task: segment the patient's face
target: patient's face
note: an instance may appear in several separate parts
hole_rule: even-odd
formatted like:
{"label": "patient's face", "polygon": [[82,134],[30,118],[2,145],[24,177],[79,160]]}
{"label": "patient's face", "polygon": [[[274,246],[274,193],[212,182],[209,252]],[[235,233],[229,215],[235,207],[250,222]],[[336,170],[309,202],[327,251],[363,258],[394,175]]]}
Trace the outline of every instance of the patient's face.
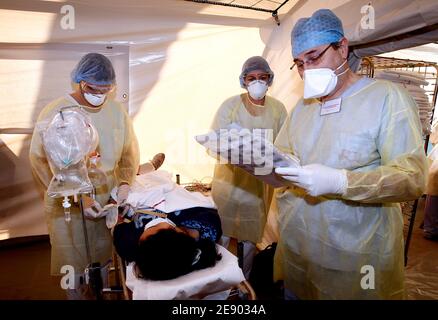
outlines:
{"label": "patient's face", "polygon": [[166,222],[162,222],[145,230],[142,234],[139,240],[140,242],[143,241],[153,234],[155,234],[161,230],[169,229],[173,229],[177,232],[186,234],[196,239],[199,237],[199,233],[197,230],[189,229],[183,227],[173,226]]}

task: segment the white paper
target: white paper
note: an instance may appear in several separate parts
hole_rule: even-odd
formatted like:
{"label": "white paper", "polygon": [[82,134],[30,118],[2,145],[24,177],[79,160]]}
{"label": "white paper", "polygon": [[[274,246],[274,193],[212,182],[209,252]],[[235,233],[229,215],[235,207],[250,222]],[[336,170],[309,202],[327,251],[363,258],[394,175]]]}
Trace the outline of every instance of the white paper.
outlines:
{"label": "white paper", "polygon": [[240,127],[237,123],[233,123],[222,129],[211,131],[207,134],[195,136],[195,140],[206,148],[209,155],[219,160],[220,164],[230,164],[235,165],[274,187],[279,187],[284,185],[284,180],[275,173],[274,169],[278,167],[299,167],[300,163],[299,159],[293,155],[287,154],[275,147],[270,136],[270,132],[265,129],[257,129],[251,130]]}

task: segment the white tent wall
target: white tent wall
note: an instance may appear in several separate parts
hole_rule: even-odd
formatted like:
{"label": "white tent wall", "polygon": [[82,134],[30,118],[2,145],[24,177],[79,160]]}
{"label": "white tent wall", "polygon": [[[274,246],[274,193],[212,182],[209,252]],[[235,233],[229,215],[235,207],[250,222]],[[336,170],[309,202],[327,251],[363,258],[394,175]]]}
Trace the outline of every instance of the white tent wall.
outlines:
{"label": "white tent wall", "polygon": [[[127,102],[127,93],[129,93],[129,47],[125,45],[113,45],[109,50],[105,45],[97,44],[57,44],[45,43],[43,44],[0,44],[0,69],[5,81],[1,81],[1,91],[4,92],[0,110],[0,128],[32,128],[39,111],[35,110],[33,106],[42,106],[59,97],[60,92],[68,92],[72,90],[68,76],[79,59],[87,52],[99,52],[107,55],[112,61],[118,77],[118,91],[114,94],[116,99],[122,102]],[[2,219],[0,224],[1,236],[5,239],[12,230],[19,234],[26,233],[30,231],[37,233],[44,229],[45,222],[41,217],[42,210],[41,198],[34,186],[30,172],[28,154],[30,139],[30,135],[2,134],[1,139],[0,160],[1,166],[0,187],[3,192],[0,201],[1,215]],[[10,155],[5,159],[5,154]]]}
{"label": "white tent wall", "polygon": [[[193,140],[193,135],[207,131],[216,110],[224,99],[240,92],[238,81],[241,66],[245,59],[254,55],[264,55],[276,74],[271,94],[285,103],[289,111],[302,95],[302,82],[295,70],[288,70],[292,64],[290,34],[293,25],[299,18],[310,15],[319,8],[332,8],[344,22],[346,35],[354,45],[417,29],[437,22],[438,4],[437,0],[387,0],[371,1],[375,14],[375,29],[365,31],[359,26],[362,18],[361,8],[371,2],[362,0],[293,0],[280,11],[281,26],[277,26],[269,13],[173,0],[129,0],[121,2],[113,0],[79,1],[45,1],[3,0],[0,4],[0,45],[83,43],[125,45],[129,46],[129,109],[140,144],[142,163],[158,152],[166,152],[165,170],[180,174],[183,182],[212,177],[213,162]],[[46,233],[41,201],[32,182],[28,160],[29,136],[12,136],[1,134],[0,139],[0,233],[0,239],[20,236]],[[6,103],[17,110],[28,110],[27,120],[33,123],[44,104],[40,103],[46,96],[65,94],[41,85],[50,79],[70,84],[68,74],[46,70],[44,60],[30,60],[19,69],[13,59],[3,59],[0,46],[0,91],[2,95],[0,111]],[[66,22],[66,12],[60,13],[65,4],[74,9],[74,29],[62,29],[62,21]],[[32,97],[32,102],[22,105],[22,96]],[[9,90],[14,86],[25,90]]]}
{"label": "white tent wall", "polygon": [[[11,1],[5,0],[0,3],[0,91],[2,95],[0,110],[7,111],[9,120],[1,123],[0,129],[11,126],[28,128],[32,127],[40,111],[50,99],[68,93],[71,83],[65,66],[57,69],[55,61],[73,63],[59,50],[45,56],[39,50],[39,56],[22,58],[24,48],[63,44],[108,44],[129,46],[129,104],[125,103],[133,120],[140,145],[141,161],[145,162],[158,152],[166,152],[166,160],[163,168],[175,174],[180,174],[182,182],[211,178],[214,163],[196,143],[192,136],[207,131],[217,108],[228,97],[241,92],[238,79],[242,63],[251,55],[261,55],[265,46],[258,31],[264,24],[275,24],[270,14],[223,7],[215,7],[175,0],[121,1]],[[16,135],[0,134],[0,239],[47,233],[41,198],[37,191],[32,178],[28,158],[30,135]],[[63,29],[61,23],[67,12],[61,13],[62,8],[66,3],[74,9],[74,29]],[[11,46],[17,50],[17,57],[11,55]],[[59,82],[67,91],[59,92]]]}

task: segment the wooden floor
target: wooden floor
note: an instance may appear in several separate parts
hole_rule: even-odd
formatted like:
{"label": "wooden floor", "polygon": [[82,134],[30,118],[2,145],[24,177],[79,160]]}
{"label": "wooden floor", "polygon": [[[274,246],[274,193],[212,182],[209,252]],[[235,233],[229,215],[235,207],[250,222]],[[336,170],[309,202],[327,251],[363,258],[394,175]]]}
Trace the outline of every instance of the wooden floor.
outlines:
{"label": "wooden floor", "polygon": [[[64,291],[60,288],[60,277],[56,278],[49,275],[50,265],[50,245],[47,237],[40,237],[31,242],[4,246],[0,245],[0,300],[19,300],[23,299],[42,300],[62,300],[66,298]],[[408,254],[408,264],[406,270],[406,293],[408,299],[438,299],[438,243],[424,239],[420,225],[423,220],[423,214],[424,200],[421,200],[419,206],[412,238]],[[231,243],[231,247],[235,250],[235,244]]]}
{"label": "wooden floor", "polygon": [[414,300],[438,300],[438,242],[427,240],[423,237],[423,231],[420,227],[424,217],[424,197],[419,201],[419,205],[415,222],[412,239],[408,252],[408,262],[405,274],[405,283],[407,299]]}
{"label": "wooden floor", "polygon": [[49,275],[50,269],[50,244],[47,237],[41,237],[33,239],[31,243],[16,244],[4,247],[0,249],[0,300],[21,300],[25,299],[40,300],[63,300],[67,298],[64,291],[60,286],[60,277],[52,277]]}

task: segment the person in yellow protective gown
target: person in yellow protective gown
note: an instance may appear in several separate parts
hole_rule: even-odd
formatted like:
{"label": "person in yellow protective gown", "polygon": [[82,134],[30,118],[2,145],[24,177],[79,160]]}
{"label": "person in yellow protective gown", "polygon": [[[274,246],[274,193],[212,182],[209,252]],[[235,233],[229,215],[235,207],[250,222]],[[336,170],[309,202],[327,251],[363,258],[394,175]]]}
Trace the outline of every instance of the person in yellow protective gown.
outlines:
{"label": "person in yellow protective gown", "polygon": [[[100,155],[101,168],[107,175],[107,186],[97,193],[94,207],[100,208],[107,204],[112,188],[118,186],[118,203],[122,204],[127,198],[129,191],[129,185],[133,182],[139,167],[139,157],[138,144],[129,115],[121,104],[107,97],[115,86],[116,80],[114,70],[110,60],[101,54],[91,53],[84,55],[72,73],[72,80],[79,85],[74,92],[59,98],[45,106],[39,115],[37,122],[44,120],[62,107],[74,105],[81,105],[88,114],[99,135],[99,142],[97,150]],[[82,220],[78,205],[73,204],[71,208],[71,222],[65,221],[61,198],[50,198],[45,191],[44,201],[45,205],[45,212],[51,244],[51,275],[58,275],[65,272],[61,268],[68,265],[73,267],[76,275],[82,275],[88,263]],[[112,242],[110,233],[102,216],[93,214],[88,207],[84,212],[88,218],[86,222],[90,252],[92,262],[100,262],[103,267],[112,256]],[[30,160],[34,176],[41,187],[46,190],[51,180],[52,176],[40,136],[35,130],[32,137],[30,152]],[[66,290],[70,298],[79,299],[89,297],[90,293],[84,285],[76,284],[74,290]]]}
{"label": "person in yellow protective gown", "polygon": [[[272,189],[250,174],[231,164],[216,164],[212,186],[212,196],[218,208],[222,223],[223,231],[226,240],[223,245],[227,246],[230,237],[238,240],[242,249],[240,256],[243,260],[243,268],[244,274],[248,279],[255,250],[255,244],[261,240],[272,195]],[[236,123],[247,129],[271,129],[275,139],[287,115],[284,105],[275,98],[266,95],[268,88],[273,82],[274,74],[265,59],[256,55],[248,59],[243,65],[240,80],[241,87],[245,88],[248,92],[229,98],[221,105],[216,114],[212,126],[213,130],[221,129],[232,123]]]}
{"label": "person in yellow protective gown", "polygon": [[421,196],[424,190],[427,170],[418,112],[414,101],[404,89],[389,82],[361,77],[352,72],[347,62],[348,46],[340,19],[330,9],[317,10],[310,18],[301,18],[292,30],[292,52],[298,72],[304,80],[304,99],[300,100],[287,119],[275,142],[275,146],[300,158],[302,168],[276,168],[275,172],[285,178],[285,187],[278,190],[277,199],[279,210],[279,241],[274,261],[275,279],[284,279],[286,298],[313,299],[399,299],[404,297],[403,217],[398,202],[416,199]]}

